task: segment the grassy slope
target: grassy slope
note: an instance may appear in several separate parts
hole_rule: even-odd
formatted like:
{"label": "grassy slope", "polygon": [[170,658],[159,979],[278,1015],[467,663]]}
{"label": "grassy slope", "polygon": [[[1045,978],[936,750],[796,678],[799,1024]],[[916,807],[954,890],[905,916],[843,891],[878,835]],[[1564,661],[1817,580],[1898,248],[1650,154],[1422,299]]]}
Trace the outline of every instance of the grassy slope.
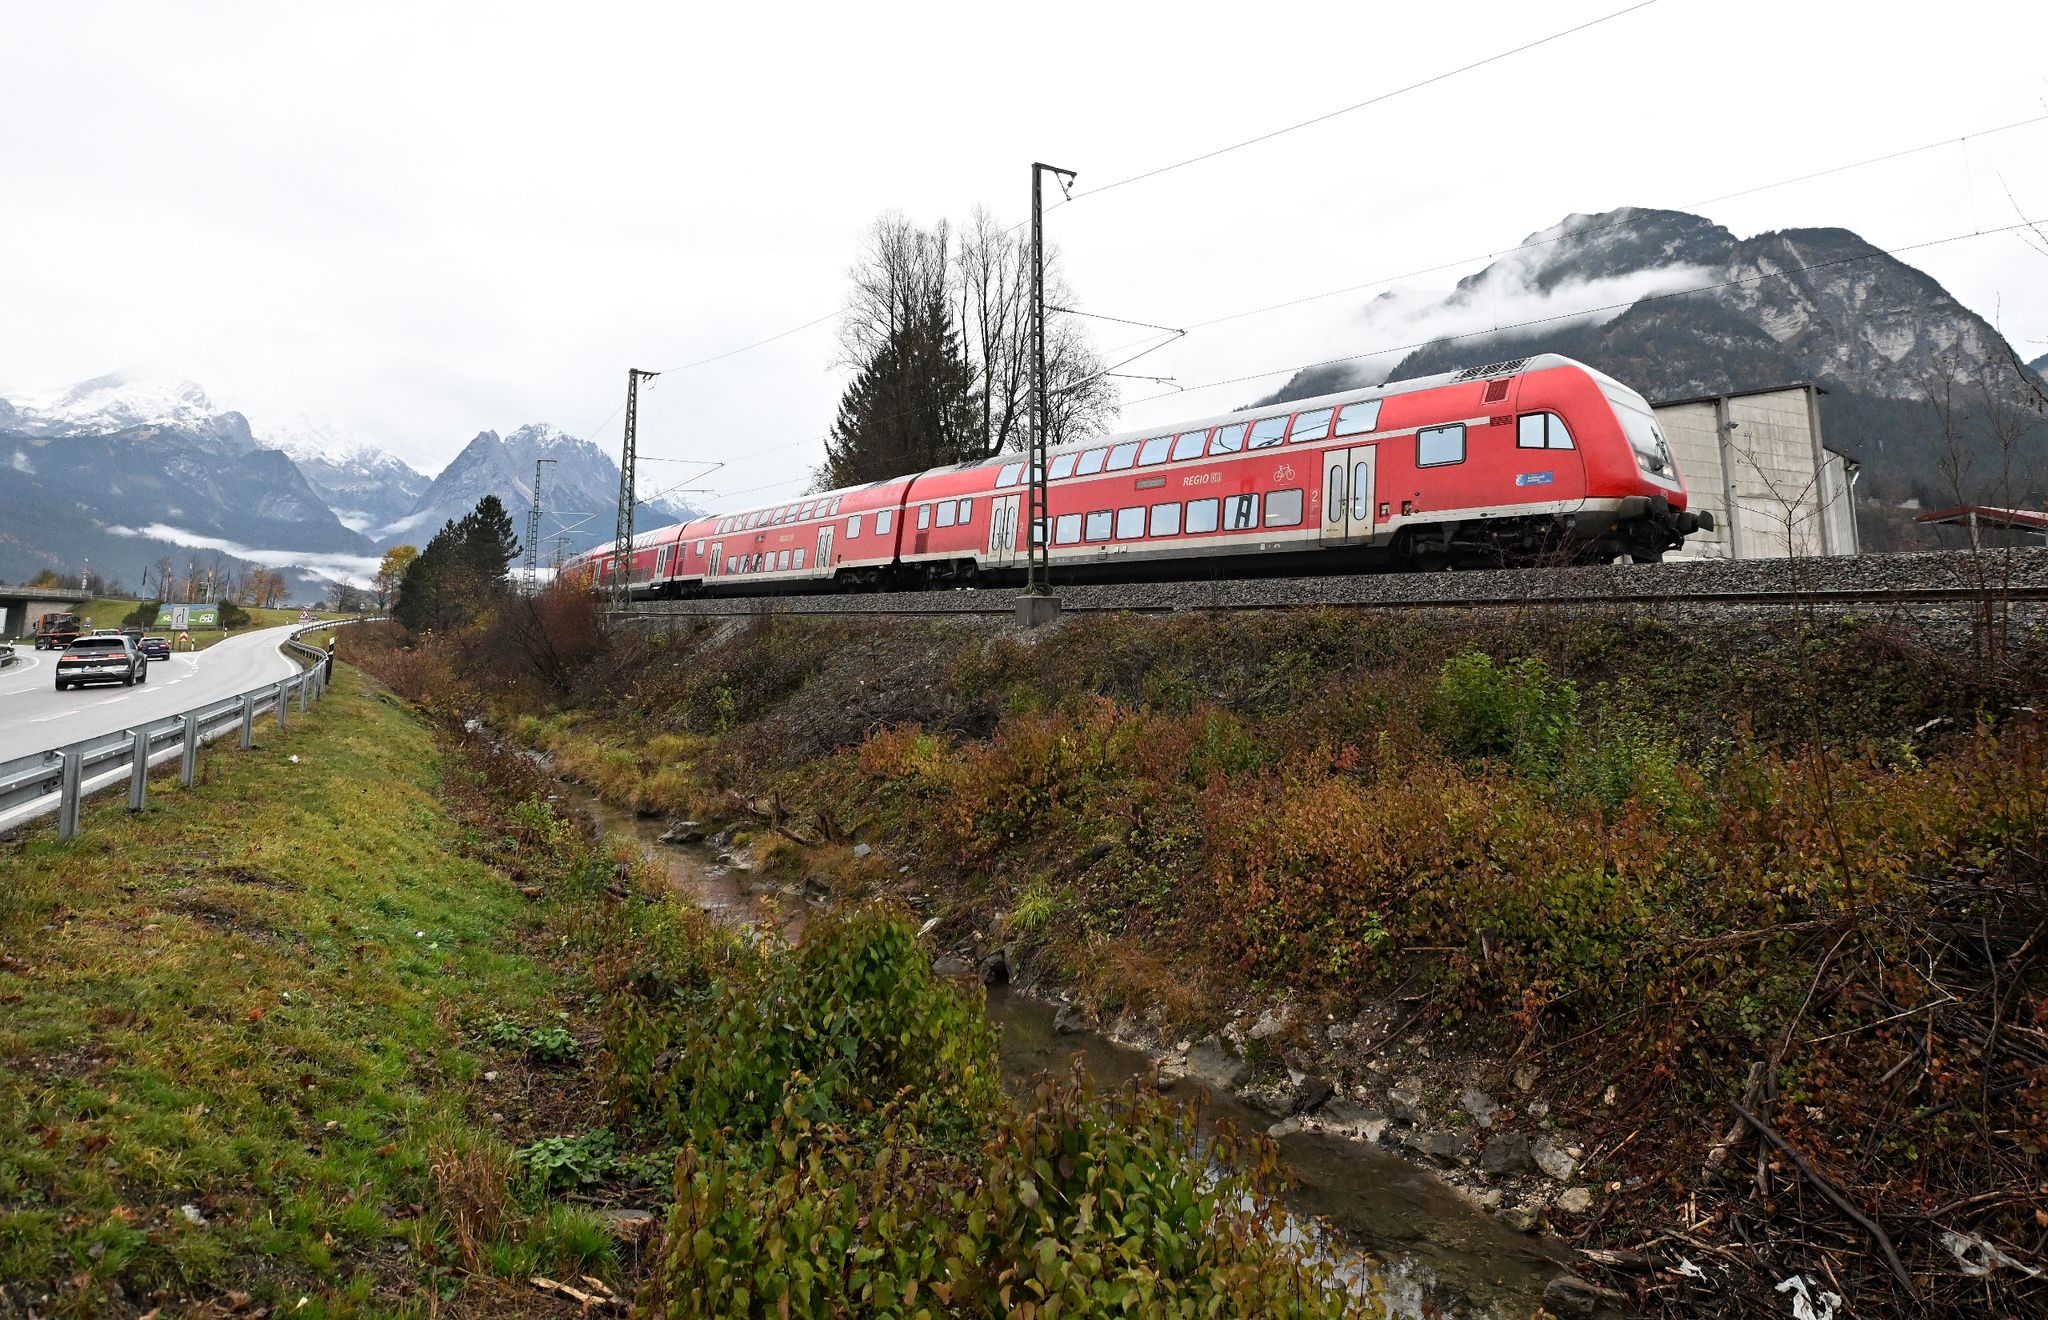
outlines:
{"label": "grassy slope", "polygon": [[43,1314],[124,1313],[244,1292],[305,1316],[419,1309],[425,1257],[446,1257],[446,1226],[430,1206],[429,1151],[464,1144],[483,1064],[460,1039],[465,1022],[534,1010],[549,998],[551,972],[521,950],[530,907],[502,875],[462,855],[461,831],[441,806],[443,762],[424,726],[343,670],[329,700],[253,754],[210,752],[195,790],[155,785],[148,821],[129,820],[118,801],[89,808],[82,839],[66,846],[45,832],[0,848],[0,1314],[22,1303]]}

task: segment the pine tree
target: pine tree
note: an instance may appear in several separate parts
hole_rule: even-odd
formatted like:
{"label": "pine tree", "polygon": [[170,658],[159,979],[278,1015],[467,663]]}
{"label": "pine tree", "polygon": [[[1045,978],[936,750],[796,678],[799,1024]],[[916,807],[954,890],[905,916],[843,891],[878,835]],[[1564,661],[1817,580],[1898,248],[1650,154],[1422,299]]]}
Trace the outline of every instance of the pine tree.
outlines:
{"label": "pine tree", "polygon": [[818,476],[825,489],[856,485],[979,457],[981,450],[974,413],[975,384],[942,286],[925,291],[901,311],[876,351],[861,367],[843,395]]}

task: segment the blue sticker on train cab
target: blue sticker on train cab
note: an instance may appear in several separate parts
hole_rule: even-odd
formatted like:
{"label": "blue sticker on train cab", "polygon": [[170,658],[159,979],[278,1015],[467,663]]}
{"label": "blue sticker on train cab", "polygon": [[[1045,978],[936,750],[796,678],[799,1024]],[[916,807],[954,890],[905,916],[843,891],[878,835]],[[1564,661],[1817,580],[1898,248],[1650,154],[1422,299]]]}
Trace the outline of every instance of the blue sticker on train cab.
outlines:
{"label": "blue sticker on train cab", "polygon": [[1554,474],[1550,472],[1538,472],[1517,474],[1516,481],[1517,486],[1527,486],[1552,484],[1554,480]]}

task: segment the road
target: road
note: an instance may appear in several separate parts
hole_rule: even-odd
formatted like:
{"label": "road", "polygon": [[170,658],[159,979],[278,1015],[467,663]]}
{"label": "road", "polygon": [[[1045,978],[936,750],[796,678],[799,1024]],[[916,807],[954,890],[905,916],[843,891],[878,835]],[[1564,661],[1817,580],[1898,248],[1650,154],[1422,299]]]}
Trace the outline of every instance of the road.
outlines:
{"label": "road", "polygon": [[224,699],[295,672],[298,666],[278,649],[295,628],[282,625],[232,637],[204,651],[175,654],[171,660],[150,662],[148,683],[132,687],[97,685],[58,692],[53,688],[57,652],[18,647],[19,663],[0,670],[0,761],[49,750],[173,715],[193,707]]}

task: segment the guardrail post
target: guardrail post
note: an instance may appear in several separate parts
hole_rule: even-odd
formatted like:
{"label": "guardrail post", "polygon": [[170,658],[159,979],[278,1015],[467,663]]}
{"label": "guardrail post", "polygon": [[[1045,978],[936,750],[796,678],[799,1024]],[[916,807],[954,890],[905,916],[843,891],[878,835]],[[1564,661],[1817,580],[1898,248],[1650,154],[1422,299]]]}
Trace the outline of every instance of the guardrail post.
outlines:
{"label": "guardrail post", "polygon": [[182,786],[190,788],[195,782],[198,746],[199,722],[197,712],[190,712],[183,717],[183,736],[180,766],[180,777]]}
{"label": "guardrail post", "polygon": [[305,714],[308,708],[310,681],[308,675],[309,671],[302,671],[300,677],[296,681],[298,710],[301,714]]}
{"label": "guardrail post", "polygon": [[287,710],[289,695],[289,686],[287,682],[280,680],[275,695],[275,715],[277,724],[280,731],[286,730],[287,725]]}
{"label": "guardrail post", "polygon": [[240,750],[250,750],[253,746],[253,731],[256,703],[256,695],[252,692],[243,694],[241,701],[241,720],[238,746]]}
{"label": "guardrail post", "polygon": [[59,752],[62,761],[58,815],[58,832],[60,840],[71,840],[79,831],[82,778],[83,746],[74,746]]}
{"label": "guardrail post", "polygon": [[150,737],[147,728],[137,728],[131,731],[131,776],[129,788],[128,808],[132,812],[139,812],[145,809],[147,787]]}

